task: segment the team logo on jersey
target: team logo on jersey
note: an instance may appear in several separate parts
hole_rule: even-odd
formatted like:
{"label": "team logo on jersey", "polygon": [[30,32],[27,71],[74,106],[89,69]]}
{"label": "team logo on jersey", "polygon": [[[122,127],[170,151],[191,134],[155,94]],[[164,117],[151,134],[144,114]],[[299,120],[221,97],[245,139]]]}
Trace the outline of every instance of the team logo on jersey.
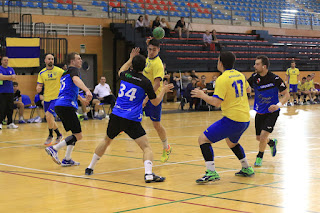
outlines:
{"label": "team logo on jersey", "polygon": [[130,78],[132,78],[132,75],[130,73],[126,73],[125,76],[125,77]]}
{"label": "team logo on jersey", "polygon": [[10,74],[12,74],[12,71],[9,71]]}
{"label": "team logo on jersey", "polygon": [[[283,81],[280,86],[282,87],[286,87]],[[291,89],[291,88],[290,87],[290,89]]]}
{"label": "team logo on jersey", "polygon": [[260,79],[259,77],[257,80],[257,84],[259,84],[261,80]]}

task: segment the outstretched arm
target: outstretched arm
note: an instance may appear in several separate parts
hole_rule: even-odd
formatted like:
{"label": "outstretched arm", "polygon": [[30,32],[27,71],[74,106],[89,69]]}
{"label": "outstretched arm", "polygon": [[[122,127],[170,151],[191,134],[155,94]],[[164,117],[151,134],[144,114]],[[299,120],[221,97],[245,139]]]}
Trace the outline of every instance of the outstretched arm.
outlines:
{"label": "outstretched arm", "polygon": [[133,58],[137,55],[139,55],[140,50],[141,49],[137,47],[133,49],[131,50],[133,51],[131,51],[129,60],[124,64],[123,64],[118,73],[119,77],[121,73],[128,70],[132,64],[132,62]]}

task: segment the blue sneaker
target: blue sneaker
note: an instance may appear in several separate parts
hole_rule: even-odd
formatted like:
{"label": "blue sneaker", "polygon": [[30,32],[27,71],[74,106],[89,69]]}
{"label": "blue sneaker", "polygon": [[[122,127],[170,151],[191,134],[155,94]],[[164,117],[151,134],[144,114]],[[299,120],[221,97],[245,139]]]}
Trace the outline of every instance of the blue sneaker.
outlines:
{"label": "blue sneaker", "polygon": [[274,142],[274,146],[270,146],[270,149],[272,157],[275,157],[277,152],[277,148],[276,148],[278,141],[277,139],[272,139]]}
{"label": "blue sneaker", "polygon": [[81,164],[78,162],[76,162],[71,159],[69,160],[63,159],[61,164],[63,167],[74,166],[78,166]]}
{"label": "blue sneaker", "polygon": [[61,163],[58,157],[58,151],[56,150],[51,146],[50,146],[46,148],[45,147],[45,152],[46,150],[47,154],[51,156],[53,161],[59,165],[61,164]]}
{"label": "blue sneaker", "polygon": [[19,120],[19,124],[25,124],[27,122],[24,120]]}

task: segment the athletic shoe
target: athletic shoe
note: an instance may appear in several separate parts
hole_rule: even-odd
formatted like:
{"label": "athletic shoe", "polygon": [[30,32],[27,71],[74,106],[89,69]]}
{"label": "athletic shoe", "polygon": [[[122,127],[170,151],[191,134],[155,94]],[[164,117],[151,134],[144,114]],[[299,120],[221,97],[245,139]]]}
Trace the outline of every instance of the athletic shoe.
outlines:
{"label": "athletic shoe", "polygon": [[54,141],[54,145],[55,145],[59,143],[60,143],[63,138],[63,136],[61,135],[59,136],[57,136],[55,143]]}
{"label": "athletic shoe", "polygon": [[84,120],[88,120],[88,116],[86,115],[83,116]]}
{"label": "athletic shoe", "polygon": [[275,157],[277,152],[276,145],[277,147],[278,140],[276,139],[271,139],[274,141],[275,145],[274,146],[270,146],[271,153],[272,157]]}
{"label": "athletic shoe", "polygon": [[19,127],[13,123],[10,124],[6,127],[9,129],[17,129]]}
{"label": "athletic shoe", "polygon": [[162,163],[166,162],[169,158],[169,156],[172,150],[172,148],[169,144],[167,149],[163,149],[163,153],[161,157],[161,161]]}
{"label": "athletic shoe", "polygon": [[6,121],[2,121],[2,122],[3,125],[7,125],[7,122]]}
{"label": "athletic shoe", "polygon": [[217,180],[220,180],[220,178],[219,174],[215,171],[207,170],[205,175],[201,178],[196,180],[196,183],[201,184],[208,183],[209,181],[213,181],[213,182]]}
{"label": "athletic shoe", "polygon": [[157,182],[163,182],[165,181],[165,177],[158,176],[153,173],[151,174],[145,174],[145,178],[144,178],[146,183]]}
{"label": "athletic shoe", "polygon": [[299,104],[298,103],[295,99],[293,104],[295,105]]}
{"label": "athletic shoe", "polygon": [[25,124],[27,122],[24,120],[19,120],[19,124]]}
{"label": "athletic shoe", "polygon": [[238,172],[234,174],[237,176],[249,177],[255,174],[253,168],[251,167],[247,167],[249,168],[243,168]]}
{"label": "athletic shoe", "polygon": [[93,169],[89,168],[86,168],[85,173],[85,175],[92,175],[93,173]]}
{"label": "athletic shoe", "polygon": [[258,157],[257,157],[255,162],[254,165],[256,167],[261,167],[262,165],[262,158]]}
{"label": "athletic shoe", "polygon": [[0,130],[2,130],[2,124],[0,124]]}
{"label": "athletic shoe", "polygon": [[45,150],[48,154],[49,155],[51,156],[53,161],[59,165],[61,164],[61,163],[58,157],[58,151],[56,150],[51,146],[46,148],[45,149]]}
{"label": "athletic shoe", "polygon": [[76,162],[71,159],[69,160],[63,159],[61,163],[61,164],[63,167],[74,166],[78,166],[81,164],[78,162]]}
{"label": "athletic shoe", "polygon": [[37,116],[34,121],[36,123],[41,123],[42,122],[42,118],[39,116]]}
{"label": "athletic shoe", "polygon": [[288,101],[287,106],[291,106],[291,103],[289,102]]}
{"label": "athletic shoe", "polygon": [[99,116],[94,116],[94,119],[102,120],[104,118],[102,117],[98,115]]}
{"label": "athletic shoe", "polygon": [[53,137],[52,136],[48,136],[48,137],[45,142],[44,145],[46,146],[50,146],[53,141]]}

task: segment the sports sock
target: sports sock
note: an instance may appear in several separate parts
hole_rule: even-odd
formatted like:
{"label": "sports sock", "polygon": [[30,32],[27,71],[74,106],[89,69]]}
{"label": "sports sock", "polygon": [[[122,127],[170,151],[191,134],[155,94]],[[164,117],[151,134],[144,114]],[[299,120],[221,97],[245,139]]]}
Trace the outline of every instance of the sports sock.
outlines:
{"label": "sports sock", "polygon": [[257,157],[262,158],[263,158],[264,152],[260,152],[260,150],[257,156]]}
{"label": "sports sock", "polygon": [[202,153],[203,156],[206,162],[205,162],[207,170],[215,171],[214,157],[214,153],[212,147],[210,143],[205,143],[201,145],[200,146]]}
{"label": "sports sock", "polygon": [[19,120],[24,120],[24,117],[22,116],[20,116]]}
{"label": "sports sock", "polygon": [[61,134],[58,129],[58,128],[54,130],[57,135],[57,137],[61,136]]}
{"label": "sports sock", "polygon": [[207,170],[215,171],[215,165],[214,161],[207,161],[205,162]]}
{"label": "sports sock", "polygon": [[93,169],[94,169],[95,166],[97,162],[100,158],[97,154],[94,153],[92,160],[89,166],[87,167]]}
{"label": "sports sock", "polygon": [[231,149],[237,157],[238,158],[240,162],[242,167],[244,168],[248,168],[249,166],[243,147],[239,144],[238,143],[235,147],[231,148]]}
{"label": "sports sock", "polygon": [[168,143],[167,139],[166,139],[162,141],[163,147],[163,149],[168,149]]}
{"label": "sports sock", "polygon": [[271,139],[270,138],[268,144],[271,148],[272,147],[275,145],[275,142]]}
{"label": "sports sock", "polygon": [[65,146],[67,146],[66,142],[67,141],[63,140],[61,142],[55,145],[53,145],[53,148],[58,151],[60,149]]}
{"label": "sports sock", "polygon": [[49,137],[53,137],[53,129],[49,129]]}
{"label": "sports sock", "polygon": [[145,174],[152,174],[152,161],[148,160],[147,160],[145,161],[144,162],[145,170]]}
{"label": "sports sock", "polygon": [[97,117],[98,115],[98,111],[95,111],[94,116]]}
{"label": "sports sock", "polygon": [[66,151],[65,159],[68,160],[72,159],[71,158],[71,154],[74,148],[74,145],[68,145]]}

